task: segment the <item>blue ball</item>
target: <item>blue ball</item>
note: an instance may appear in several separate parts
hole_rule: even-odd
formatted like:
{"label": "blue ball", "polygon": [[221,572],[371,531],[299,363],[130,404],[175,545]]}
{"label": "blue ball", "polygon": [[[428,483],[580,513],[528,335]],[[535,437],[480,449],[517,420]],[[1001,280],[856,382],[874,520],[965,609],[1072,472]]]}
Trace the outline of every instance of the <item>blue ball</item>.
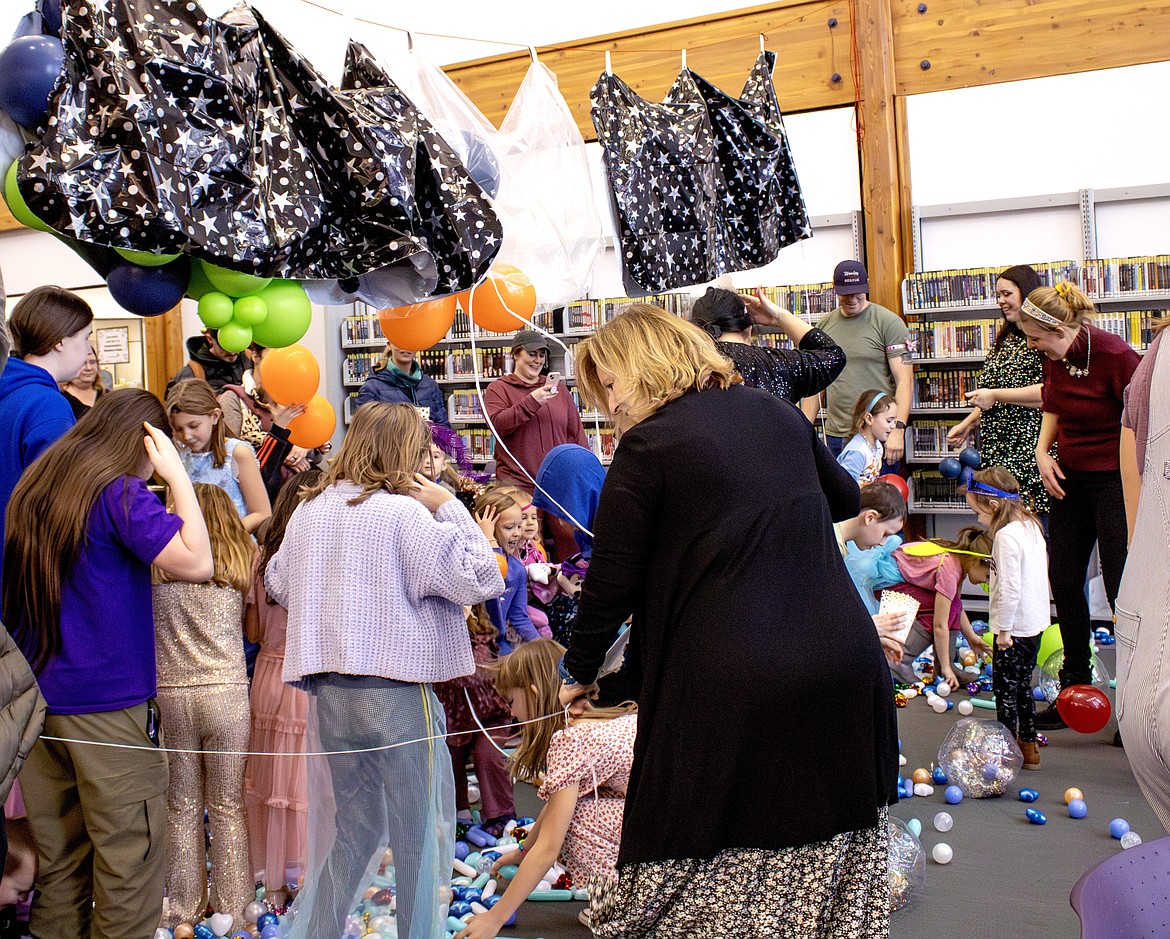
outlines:
{"label": "blue ball", "polygon": [[1036,790],[1029,788],[1020,788],[1018,791],[1018,797],[1020,801],[1027,803],[1035,802],[1039,798],[1039,794]]}
{"label": "blue ball", "polygon": [[449,911],[449,915],[456,918],[460,918],[468,913],[472,912],[470,903],[465,901],[458,901],[450,904]]}
{"label": "blue ball", "polygon": [[993,781],[998,777],[999,771],[998,765],[989,762],[984,764],[982,768],[982,774],[984,779],[988,781]]}
{"label": "blue ball", "polygon": [[1112,838],[1119,839],[1130,830],[1130,826],[1128,822],[1121,818],[1113,818],[1109,824],[1109,831]]}
{"label": "blue ball", "polygon": [[1084,818],[1087,814],[1087,805],[1082,799],[1073,799],[1068,804],[1068,812],[1069,816],[1075,819]]}
{"label": "blue ball", "polygon": [[973,479],[973,470],[969,467],[964,467],[960,475],[960,480],[964,487],[969,487]]}
{"label": "blue ball", "polygon": [[64,50],[60,40],[50,36],[29,35],[14,40],[0,54],[0,107],[20,126],[32,128],[47,117],[49,99],[64,66]]}
{"label": "blue ball", "polygon": [[260,933],[261,939],[273,939],[280,936],[281,928],[278,924],[272,924],[263,928]]}
{"label": "blue ball", "polygon": [[472,887],[463,888],[463,899],[470,903],[481,902],[482,897],[482,893],[481,889]]}
{"label": "blue ball", "polygon": [[958,479],[962,471],[962,465],[959,459],[952,457],[947,457],[942,460],[939,465],[939,471],[944,478],[953,479]]}
{"label": "blue ball", "polygon": [[949,804],[957,804],[962,801],[963,797],[962,789],[956,785],[951,785],[946,788],[944,795],[945,801]]}
{"label": "blue ball", "polygon": [[462,861],[472,852],[470,847],[465,841],[457,841],[455,845],[455,858]]}
{"label": "blue ball", "polygon": [[1039,686],[1032,688],[1032,696],[1035,701],[1042,702],[1046,700],[1045,692]]}
{"label": "blue ball", "polygon": [[277,915],[271,912],[267,912],[258,916],[256,923],[257,928],[263,931],[264,928],[269,925],[279,925],[279,919]]}
{"label": "blue ball", "polygon": [[940,785],[947,783],[947,777],[945,772],[941,766],[936,766],[932,772],[932,777],[935,784]]}
{"label": "blue ball", "polygon": [[959,461],[963,467],[969,468],[973,470],[980,468],[983,462],[980,452],[972,447],[967,447],[959,454]]}
{"label": "blue ball", "polygon": [[1047,819],[1044,813],[1036,809],[1030,808],[1026,810],[1026,816],[1029,822],[1038,825],[1042,825],[1046,824]]}
{"label": "blue ball", "polygon": [[489,909],[493,908],[500,900],[500,895],[494,895],[481,901],[482,905]]}
{"label": "blue ball", "polygon": [[948,698],[946,700],[947,710],[952,710],[955,706],[955,702]]}

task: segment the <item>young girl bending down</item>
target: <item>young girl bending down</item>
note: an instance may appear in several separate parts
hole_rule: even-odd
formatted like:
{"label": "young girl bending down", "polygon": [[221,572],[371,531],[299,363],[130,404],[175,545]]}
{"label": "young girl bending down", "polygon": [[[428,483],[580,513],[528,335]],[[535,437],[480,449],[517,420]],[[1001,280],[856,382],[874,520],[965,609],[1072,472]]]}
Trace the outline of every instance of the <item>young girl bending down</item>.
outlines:
{"label": "young girl bending down", "polygon": [[893,429],[897,414],[895,399],[885,392],[878,390],[870,390],[863,393],[855,405],[852,423],[852,436],[844,446],[838,457],[838,462],[863,486],[872,482],[882,474],[884,444]]}
{"label": "young girl bending down", "polygon": [[[210,536],[215,569],[210,581],[184,584],[156,567],[153,599],[158,675],[158,699],[163,714],[167,746],[185,751],[247,751],[250,731],[249,692],[242,642],[244,599],[250,585],[256,545],[243,526],[228,495],[220,488],[199,482],[193,486]],[[255,898],[243,801],[246,757],[191,753],[173,753],[169,759],[167,885],[169,908],[165,926],[201,923],[207,904],[208,877],[203,819],[206,806],[211,828],[211,907],[240,921],[245,906]]]}
{"label": "young girl bending down", "polygon": [[515,496],[505,489],[492,489],[482,494],[475,503],[475,519],[500,560],[501,571],[506,570],[504,593],[487,607],[497,627],[500,656],[509,654],[517,643],[539,639],[539,633],[529,617],[527,606],[527,571],[517,554],[522,538],[522,518],[521,507]]}
{"label": "young girl bending down", "polygon": [[896,680],[911,683],[917,680],[913,670],[914,659],[933,642],[936,676],[946,681],[953,689],[976,678],[975,674],[964,672],[956,674],[953,664],[957,634],[962,633],[975,653],[990,654],[991,649],[974,631],[962,607],[960,591],[964,578],[977,585],[987,583],[990,575],[991,540],[986,533],[974,526],[960,529],[954,541],[935,539],[932,543],[943,549],[941,553],[924,556],[914,554],[912,545],[905,545],[892,552],[902,582],[880,584],[914,597],[921,603],[916,620],[905,643],[902,663],[892,669]]}
{"label": "young girl bending down", "polygon": [[405,404],[368,403],[357,411],[339,452],[289,521],[283,543],[269,562],[265,578],[267,592],[289,611],[283,678],[310,690],[309,750],[330,752],[309,764],[309,857],[305,883],[288,915],[287,935],[295,939],[340,936],[352,903],[389,845],[393,854],[399,939],[433,939],[444,932],[455,828],[452,774],[442,711],[431,684],[470,674],[476,669],[462,607],[502,595],[504,587],[497,560],[480,529],[451,493],[421,474],[429,459],[430,436],[415,407]]}
{"label": "young girl bending down", "polygon": [[[435,685],[435,692],[445,710],[448,736],[446,742],[451,754],[455,785],[456,820],[466,824],[472,823],[466,767],[469,757],[473,760],[482,798],[484,830],[497,837],[501,835],[506,822],[515,816],[512,781],[501,753],[479,726],[475,718],[490,730],[510,723],[508,703],[500,696],[486,667],[496,661],[497,631],[484,604],[477,604],[467,612],[467,626],[477,667],[475,673]],[[508,736],[507,729],[499,732],[501,741]],[[465,691],[471,700],[470,706]]]}
{"label": "young girl bending down", "polygon": [[1000,466],[976,472],[966,491],[966,501],[992,536],[989,620],[995,639],[993,674],[998,720],[1015,733],[1024,756],[1024,769],[1039,770],[1040,758],[1031,685],[1042,633],[1052,623],[1050,614],[1047,546],[1039,520],[1021,503],[1019,485],[1013,474]]}
{"label": "young girl bending down", "polygon": [[248,759],[244,794],[254,876],[267,885],[267,899],[277,908],[284,905],[282,891],[299,878],[305,867],[308,805],[305,745],[309,698],[303,690],[282,682],[288,611],[269,596],[263,584],[268,562],[283,542],[289,520],[302,499],[303,490],[317,484],[323,474],[317,470],[306,470],[287,479],[279,490],[271,518],[265,526],[245,608],[245,633],[249,641],[260,644],[251,691],[251,753],[289,753],[285,756],[253,756]]}
{"label": "young girl bending down", "polygon": [[249,445],[238,439],[226,437],[226,428],[214,389],[203,380],[189,379],[177,383],[167,396],[165,407],[188,474],[192,481],[216,485],[228,494],[249,533],[254,533],[263,521],[271,515],[270,503],[255,455]]}
{"label": "young girl bending down", "polygon": [[551,640],[542,638],[522,646],[495,666],[497,688],[507,698],[516,721],[530,721],[547,715],[549,719],[524,724],[522,741],[509,762],[515,777],[539,784],[539,796],[547,802],[519,851],[502,856],[491,869],[494,876],[503,865],[519,862],[519,868],[499,902],[487,912],[474,917],[456,939],[492,939],[557,861],[564,865],[576,886],[583,887],[595,876],[615,877],[625,799],[637,730],[637,718],[633,704],[604,709],[591,708],[582,698],[563,728],[558,697],[561,682],[557,667],[565,648]]}

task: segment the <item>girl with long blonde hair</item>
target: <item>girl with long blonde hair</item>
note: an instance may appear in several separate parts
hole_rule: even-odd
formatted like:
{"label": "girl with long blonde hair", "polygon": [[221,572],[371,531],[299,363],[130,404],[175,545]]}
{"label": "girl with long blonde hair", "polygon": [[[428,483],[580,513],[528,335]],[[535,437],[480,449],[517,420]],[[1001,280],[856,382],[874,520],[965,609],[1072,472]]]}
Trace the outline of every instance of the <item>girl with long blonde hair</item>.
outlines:
{"label": "girl with long blonde hair", "polygon": [[596,877],[614,879],[637,728],[636,708],[632,703],[610,708],[594,708],[582,699],[566,714],[558,699],[561,683],[557,668],[565,647],[543,637],[521,647],[492,666],[498,691],[507,699],[514,719],[522,724],[522,739],[508,763],[514,777],[538,785],[540,796],[547,803],[518,849],[499,858],[492,867],[495,875],[503,865],[519,863],[519,869],[499,901],[489,911],[473,918],[456,939],[493,939],[555,863],[563,865],[576,887],[583,887]]}
{"label": "girl with long blonde hair", "polygon": [[256,549],[227,494],[215,485],[196,483],[194,489],[209,532],[214,563],[213,576],[203,583],[180,583],[163,571],[156,571],[153,600],[158,667],[158,697],[165,719],[167,745],[181,751],[171,755],[168,797],[167,926],[201,923],[208,899],[206,857],[203,821],[205,806],[210,820],[212,864],[210,898],[212,909],[239,919],[254,894],[244,807],[245,758],[198,751],[248,751],[250,730],[249,691],[242,641],[244,598],[249,588]]}

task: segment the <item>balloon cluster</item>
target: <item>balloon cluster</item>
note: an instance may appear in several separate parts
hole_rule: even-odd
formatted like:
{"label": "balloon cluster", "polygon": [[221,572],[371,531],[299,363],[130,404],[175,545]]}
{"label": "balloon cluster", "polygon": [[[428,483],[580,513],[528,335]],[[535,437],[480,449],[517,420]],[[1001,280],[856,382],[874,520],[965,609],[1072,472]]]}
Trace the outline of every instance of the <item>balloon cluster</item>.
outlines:
{"label": "balloon cluster", "polygon": [[303,337],[310,323],[312,311],[311,302],[303,287],[295,281],[252,276],[196,260],[188,289],[188,295],[197,300],[199,317],[207,328],[218,330],[217,342],[228,352],[241,352],[254,342],[269,349],[291,346]]}
{"label": "balloon cluster", "polygon": [[972,479],[973,472],[982,466],[982,457],[978,450],[972,447],[967,447],[960,452],[958,458],[952,457],[944,458],[939,464],[939,471],[944,478],[959,480],[965,485],[969,485]]}
{"label": "balloon cluster", "polygon": [[513,265],[498,263],[490,269],[487,277],[471,290],[455,295],[380,311],[379,318],[382,330],[388,341],[397,348],[415,352],[430,348],[447,334],[452,325],[459,305],[468,311],[472,323],[487,331],[505,333],[527,326],[536,308],[536,291],[530,278]]}
{"label": "balloon cluster", "polygon": [[1022,767],[1023,755],[1012,734],[1004,725],[996,721],[965,717],[958,720],[943,740],[938,753],[938,762],[951,783],[958,786],[965,797],[982,798],[1003,795]]}
{"label": "balloon cluster", "polygon": [[[294,445],[307,449],[320,447],[331,438],[336,426],[336,413],[327,399],[317,393],[320,380],[320,368],[310,351],[303,346],[296,344],[268,351],[259,367],[261,386],[273,400],[282,405],[305,405],[305,412],[289,423],[289,439]],[[223,332],[222,328],[219,334],[222,344]]]}
{"label": "balloon cluster", "polygon": [[[1040,664],[1038,686],[1047,703],[1055,703],[1062,689],[1060,672],[1064,664],[1064,649],[1060,648],[1050,653]],[[1095,653],[1091,653],[1091,685],[1103,691],[1109,687],[1110,676],[1103,663]]]}

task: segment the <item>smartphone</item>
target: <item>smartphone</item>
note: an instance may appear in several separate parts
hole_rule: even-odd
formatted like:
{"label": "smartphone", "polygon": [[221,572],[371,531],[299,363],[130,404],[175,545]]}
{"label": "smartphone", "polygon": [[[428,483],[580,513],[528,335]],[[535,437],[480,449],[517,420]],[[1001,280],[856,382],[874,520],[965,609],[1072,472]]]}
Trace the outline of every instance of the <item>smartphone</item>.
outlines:
{"label": "smartphone", "polygon": [[551,394],[556,394],[558,390],[557,386],[561,379],[560,373],[556,371],[548,373],[547,380],[547,386]]}

